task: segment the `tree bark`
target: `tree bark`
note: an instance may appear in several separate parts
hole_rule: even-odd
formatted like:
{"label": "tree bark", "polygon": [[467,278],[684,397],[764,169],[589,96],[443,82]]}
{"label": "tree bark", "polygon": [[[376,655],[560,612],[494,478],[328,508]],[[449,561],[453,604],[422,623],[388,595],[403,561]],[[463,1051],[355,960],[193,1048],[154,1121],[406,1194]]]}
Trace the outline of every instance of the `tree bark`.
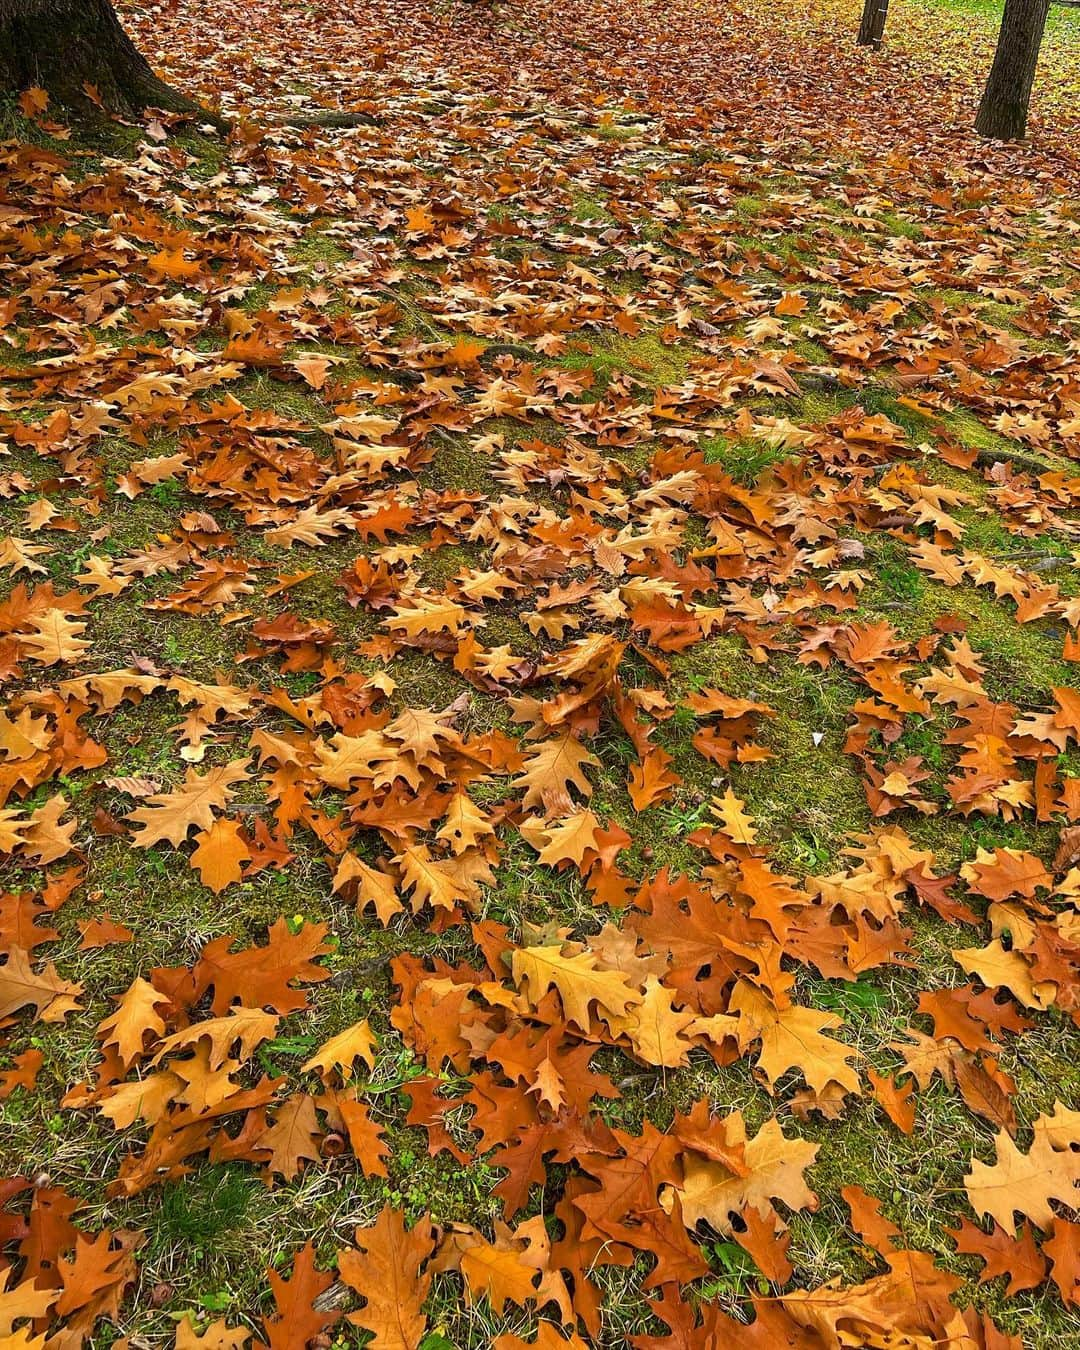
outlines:
{"label": "tree bark", "polygon": [[883,39],[889,0],[865,0],[857,41],[857,45],[880,47]]}
{"label": "tree bark", "polygon": [[132,116],[149,107],[194,114],[219,125],[222,120],[159,79],[124,31],[109,0],[0,0],[0,93],[15,93],[34,86],[45,89],[55,103],[76,110],[84,116],[101,115],[95,96],[107,111]]}
{"label": "tree bark", "polygon": [[976,131],[985,137],[1006,140],[1024,138],[1031,93],[1050,0],[1006,0],[994,61],[982,98],[976,122]]}

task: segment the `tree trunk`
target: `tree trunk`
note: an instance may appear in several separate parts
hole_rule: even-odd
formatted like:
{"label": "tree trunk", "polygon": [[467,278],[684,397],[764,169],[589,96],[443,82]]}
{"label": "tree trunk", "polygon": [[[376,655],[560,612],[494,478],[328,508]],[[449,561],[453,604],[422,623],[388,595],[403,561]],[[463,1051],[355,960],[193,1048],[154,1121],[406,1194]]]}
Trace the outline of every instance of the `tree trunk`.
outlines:
{"label": "tree trunk", "polygon": [[865,0],[857,41],[857,45],[880,47],[883,39],[889,0]]}
{"label": "tree trunk", "polygon": [[1050,0],[1006,0],[994,61],[981,102],[976,122],[976,131],[985,137],[1004,140],[1022,138],[1025,134],[1031,92]]}
{"label": "tree trunk", "polygon": [[123,30],[109,0],[0,0],[0,93],[13,93],[32,87],[44,88],[54,102],[86,115],[101,114],[95,99],[109,112],[133,116],[148,107],[195,114],[218,124],[221,120],[160,80]]}

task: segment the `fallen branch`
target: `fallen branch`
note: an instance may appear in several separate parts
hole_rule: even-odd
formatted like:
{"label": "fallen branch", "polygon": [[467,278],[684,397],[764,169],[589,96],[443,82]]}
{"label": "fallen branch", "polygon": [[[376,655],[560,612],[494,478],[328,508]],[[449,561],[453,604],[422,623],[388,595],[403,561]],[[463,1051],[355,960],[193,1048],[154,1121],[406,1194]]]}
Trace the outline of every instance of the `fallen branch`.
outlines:
{"label": "fallen branch", "polygon": [[1036,473],[1043,474],[1061,471],[1065,466],[1060,464],[1056,466],[1047,462],[1028,452],[982,448],[976,453],[976,462],[992,466],[997,463],[1007,463]]}

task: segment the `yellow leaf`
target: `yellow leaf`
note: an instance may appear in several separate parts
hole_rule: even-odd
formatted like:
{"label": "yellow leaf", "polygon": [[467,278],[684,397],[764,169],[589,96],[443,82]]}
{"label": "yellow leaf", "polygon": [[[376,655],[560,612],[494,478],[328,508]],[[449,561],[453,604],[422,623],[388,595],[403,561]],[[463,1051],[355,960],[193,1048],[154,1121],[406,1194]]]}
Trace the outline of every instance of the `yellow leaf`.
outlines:
{"label": "yellow leaf", "polygon": [[336,1069],[344,1080],[348,1077],[357,1058],[362,1059],[370,1072],[375,1067],[375,1042],[368,1020],[364,1019],[331,1038],[321,1046],[317,1052],[302,1065],[302,1072],[318,1072],[325,1083],[329,1081]]}
{"label": "yellow leaf", "polygon": [[823,1034],[824,1027],[830,1029],[843,1025],[840,1018],[808,1008],[791,1005],[782,1009],[776,1009],[766,996],[746,981],[738,981],[732,994],[728,1008],[740,1018],[738,1037],[743,1050],[757,1038],[761,1043],[758,1065],[772,1084],[791,1068],[797,1068],[815,1092],[821,1095],[831,1081],[846,1091],[860,1091],[860,1079],[847,1061],[855,1053],[852,1048]]}
{"label": "yellow leaf", "polygon": [[[684,1156],[684,1183],[679,1191],[684,1224],[691,1230],[703,1219],[720,1234],[728,1235],[732,1233],[731,1217],[750,1205],[766,1216],[772,1211],[772,1200],[777,1199],[792,1209],[815,1209],[818,1201],[804,1179],[805,1169],[814,1162],[819,1146],[800,1139],[787,1139],[774,1118],[767,1121],[754,1138],[745,1142],[746,1176],[737,1176],[722,1163],[691,1152]],[[745,1141],[745,1127],[739,1115],[721,1122],[727,1129],[727,1143]],[[670,1188],[661,1196],[667,1209],[673,1208],[674,1195]]]}
{"label": "yellow leaf", "polygon": [[1028,1152],[1023,1154],[1005,1129],[997,1135],[995,1163],[987,1164],[973,1158],[965,1183],[969,1200],[976,1213],[989,1215],[1009,1233],[1014,1231],[1016,1210],[1041,1228],[1047,1231],[1055,1217],[1049,1201],[1056,1200],[1070,1209],[1076,1209],[1080,1203],[1080,1156],[1070,1145],[1080,1145],[1080,1127],[1065,1131],[1054,1128],[1055,1118],[1040,1115],[1033,1124],[1033,1140]]}
{"label": "yellow leaf", "polygon": [[584,1031],[589,1031],[591,1024],[589,1008],[595,1002],[599,1017],[608,1021],[625,1018],[628,1009],[641,1001],[641,994],[629,985],[623,972],[597,970],[595,956],[588,951],[565,957],[560,946],[536,946],[513,951],[512,968],[514,981],[536,1005],[552,986],[558,991],[566,1018]]}
{"label": "yellow leaf", "polygon": [[145,804],[127,815],[124,819],[143,825],[142,830],[134,836],[133,846],[146,849],[164,838],[177,847],[194,826],[208,831],[214,820],[214,811],[223,807],[233,795],[232,787],[246,778],[249,760],[244,759],[213,768],[204,776],[190,768],[183,783],[174,791],[155,794],[147,799]]}

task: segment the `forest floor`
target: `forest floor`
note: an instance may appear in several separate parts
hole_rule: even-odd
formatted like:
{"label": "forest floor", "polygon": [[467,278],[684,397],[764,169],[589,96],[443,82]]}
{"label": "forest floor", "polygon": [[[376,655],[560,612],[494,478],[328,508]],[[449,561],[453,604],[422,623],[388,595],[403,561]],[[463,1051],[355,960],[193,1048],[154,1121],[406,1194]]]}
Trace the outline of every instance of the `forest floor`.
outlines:
{"label": "forest floor", "polygon": [[[995,4],[894,0],[885,50],[856,50],[854,4],[712,0],[414,5],[404,0],[174,0],[120,10],[138,45],[171,82],[237,119],[231,139],[170,118],[88,133],[32,98],[0,112],[0,848],[0,1147],[1,1339],[5,1347],[449,1347],[1075,1347],[1080,1330],[1080,10],[1053,10],[1027,144],[988,145],[969,130],[996,33]],[[270,129],[275,118],[325,108],[368,115],[354,129]]]}

